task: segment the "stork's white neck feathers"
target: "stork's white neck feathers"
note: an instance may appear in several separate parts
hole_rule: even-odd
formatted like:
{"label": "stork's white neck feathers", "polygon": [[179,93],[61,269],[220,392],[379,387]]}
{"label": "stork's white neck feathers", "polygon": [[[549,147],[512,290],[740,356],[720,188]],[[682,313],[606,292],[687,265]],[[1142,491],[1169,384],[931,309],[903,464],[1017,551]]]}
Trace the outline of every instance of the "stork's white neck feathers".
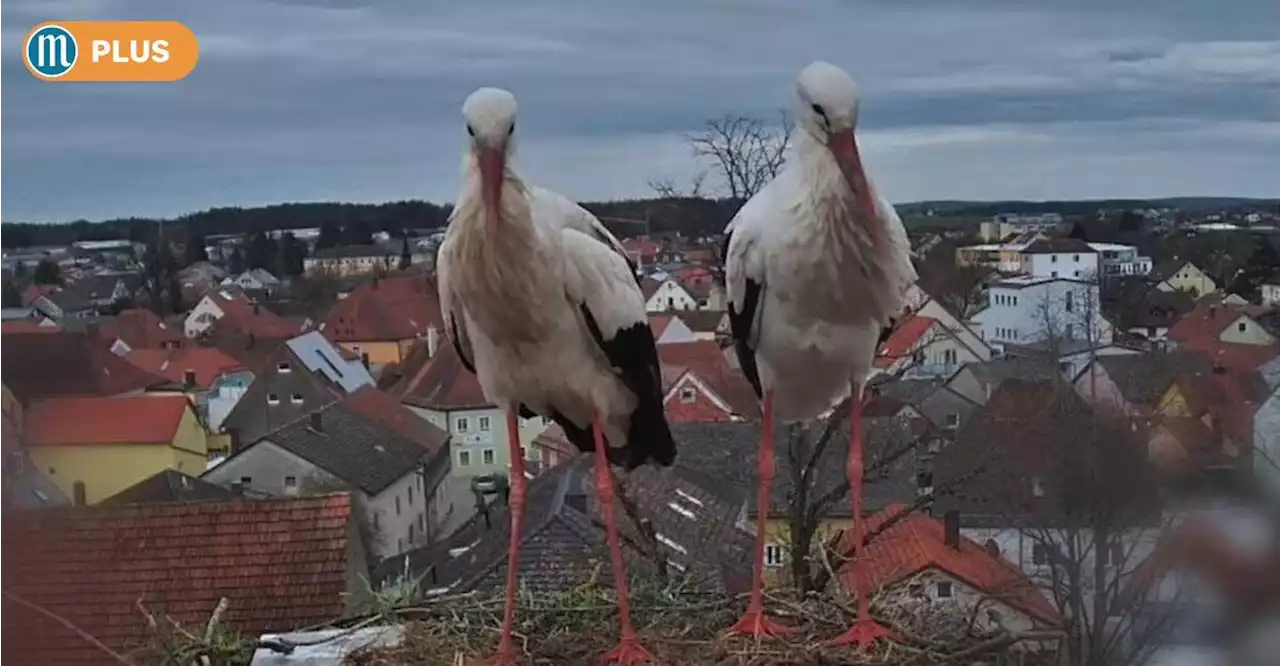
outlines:
{"label": "stork's white neck feathers", "polygon": [[[875,223],[879,221],[861,221],[856,219],[858,202],[829,149],[804,128],[798,127],[792,134],[793,160],[785,168],[793,171],[790,181],[795,189],[793,205],[798,207],[796,219],[824,226],[847,225],[858,226],[865,223]],[[873,184],[869,182],[872,197],[878,196]]]}

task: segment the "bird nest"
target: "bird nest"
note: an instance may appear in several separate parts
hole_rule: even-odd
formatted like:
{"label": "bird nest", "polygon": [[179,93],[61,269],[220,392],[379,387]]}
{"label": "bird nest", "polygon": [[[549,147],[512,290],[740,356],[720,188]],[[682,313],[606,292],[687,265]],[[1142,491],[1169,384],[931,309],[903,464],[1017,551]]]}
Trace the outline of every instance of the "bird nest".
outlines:
{"label": "bird nest", "polygon": [[[1052,655],[1028,647],[1042,644],[1043,636],[975,632],[972,615],[949,604],[914,602],[874,605],[876,617],[895,631],[895,638],[866,651],[851,647],[828,647],[823,643],[847,630],[855,614],[846,602],[816,596],[800,599],[793,596],[767,595],[766,604],[771,616],[796,629],[784,639],[760,639],[726,636],[724,630],[744,613],[746,596],[724,597],[640,585],[631,592],[633,621],[642,642],[663,665],[868,665],[925,666],[1016,663],[1025,666],[1051,662]],[[504,602],[502,594],[442,597],[389,612],[406,625],[405,640],[397,647],[360,650],[345,662],[351,666],[384,666],[410,664],[454,666],[480,664],[496,649]],[[563,666],[598,664],[601,655],[617,645],[618,637],[617,603],[612,588],[593,585],[553,596],[521,594],[514,637],[525,664],[552,664]]]}

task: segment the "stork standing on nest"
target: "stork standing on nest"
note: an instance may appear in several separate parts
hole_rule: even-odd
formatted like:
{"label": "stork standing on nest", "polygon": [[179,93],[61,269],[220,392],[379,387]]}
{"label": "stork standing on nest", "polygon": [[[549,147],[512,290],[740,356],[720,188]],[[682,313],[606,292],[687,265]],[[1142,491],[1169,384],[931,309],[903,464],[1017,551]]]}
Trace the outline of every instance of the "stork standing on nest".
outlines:
{"label": "stork standing on nest", "polygon": [[523,183],[512,166],[516,112],[515,98],[503,89],[481,88],[468,97],[463,107],[470,144],[464,158],[464,182],[437,258],[439,296],[448,334],[464,363],[476,374],[487,399],[506,410],[511,463],[510,533],[506,604],[496,664],[513,664],[516,659],[512,641],[520,541],[526,482],[517,416],[541,415],[553,419],[580,450],[596,452],[596,487],[607,529],[621,622],[621,644],[604,658],[624,665],[653,659],[639,643],[630,620],[625,572],[619,544],[610,461],[630,469],[646,463],[672,465],[677,450],[664,414],[659,359],[636,277],[619,243],[591,213],[558,194]]}
{"label": "stork standing on nest", "polygon": [[[917,279],[905,231],[891,204],[881,199],[865,174],[854,134],[860,100],[854,82],[841,68],[819,60],[801,70],[796,87],[795,154],[778,176],[748,201],[726,227],[725,257],[730,320],[739,363],[763,404],[762,436],[759,450],[758,511],[753,587],[746,615],[729,631],[756,636],[777,636],[789,630],[764,616],[761,587],[765,521],[774,469],[773,454],[775,420],[787,423],[816,418],[852,394],[851,435],[847,469],[851,489],[855,539],[855,566],[862,533],[861,483],[863,472],[861,432],[862,391],[883,333],[905,309],[908,291]],[[870,618],[866,590],[858,590],[858,622],[834,643],[868,645],[889,632]]]}

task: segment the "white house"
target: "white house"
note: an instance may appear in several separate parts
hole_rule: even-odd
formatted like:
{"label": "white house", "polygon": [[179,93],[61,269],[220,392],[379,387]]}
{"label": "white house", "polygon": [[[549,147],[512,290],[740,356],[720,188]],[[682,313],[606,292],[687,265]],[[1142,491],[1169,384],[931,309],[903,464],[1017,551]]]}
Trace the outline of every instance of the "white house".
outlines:
{"label": "white house", "polygon": [[184,322],[184,333],[188,339],[197,337],[209,329],[216,321],[224,316],[229,302],[241,297],[224,290],[208,292],[188,314]]}
{"label": "white house", "polygon": [[1031,243],[1021,250],[1019,272],[1036,277],[1061,277],[1082,280],[1096,279],[1099,274],[1099,254],[1085,242],[1074,238],[1042,238]]}
{"label": "white house", "polygon": [[[451,410],[423,408],[406,403],[416,414],[449,434],[453,456],[452,471],[454,476],[465,478],[496,474],[505,476],[510,468],[509,443],[505,411],[493,407]],[[526,463],[537,463],[539,450],[532,446],[534,439],[551,425],[551,420],[539,417],[519,420],[519,436]]]}
{"label": "white house", "polygon": [[660,283],[648,298],[646,304],[646,311],[651,312],[660,312],[698,309],[698,300],[674,279],[668,278]]}
{"label": "white house", "polygon": [[264,269],[258,268],[247,270],[236,276],[226,278],[220,283],[224,286],[235,286],[245,290],[273,290],[281,287],[281,281]]}
{"label": "white house", "polygon": [[361,402],[391,399],[371,388],[347,400],[311,414],[306,418],[275,432],[233,454],[204,473],[203,479],[225,487],[238,486],[259,495],[279,497],[341,489],[349,491],[364,512],[363,518],[371,533],[372,550],[381,559],[430,543],[443,536],[440,532],[452,509],[449,444],[444,433],[407,415],[410,423],[418,423],[417,429],[387,422],[386,405],[370,409]]}
{"label": "white house", "polygon": [[1137,276],[1146,276],[1152,269],[1153,263],[1150,257],[1140,255],[1137,247],[1131,245],[1108,243],[1087,243],[1098,254],[1099,276],[1104,279],[1116,277]]}
{"label": "white house", "polygon": [[1260,285],[1261,299],[1262,306],[1280,306],[1280,276],[1269,279]]}
{"label": "white house", "polygon": [[1065,278],[1019,276],[992,284],[988,289],[988,305],[971,319],[988,343],[1035,344],[1052,338],[1060,341],[1083,340],[1096,345],[1106,345],[1112,342],[1113,327],[1102,317],[1098,284]]}

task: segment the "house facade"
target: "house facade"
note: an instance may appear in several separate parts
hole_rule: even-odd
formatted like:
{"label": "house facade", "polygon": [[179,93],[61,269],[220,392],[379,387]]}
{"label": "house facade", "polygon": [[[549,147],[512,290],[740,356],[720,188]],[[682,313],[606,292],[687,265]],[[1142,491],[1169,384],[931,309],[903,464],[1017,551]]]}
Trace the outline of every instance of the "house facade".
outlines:
{"label": "house facade", "polygon": [[1165,291],[1183,291],[1189,293],[1195,298],[1217,291],[1218,287],[1215,281],[1206,273],[1192,262],[1181,260],[1173,260],[1160,265],[1152,271],[1152,277],[1156,288]]}
{"label": "house facade", "polygon": [[443,323],[435,284],[420,274],[375,279],[358,287],[335,304],[318,328],[328,338],[374,365],[402,363],[415,345],[425,340],[432,351],[445,341],[443,334]]}
{"label": "house facade", "polygon": [[992,343],[1032,344],[1052,339],[1061,341],[1084,340],[1100,345],[1112,342],[1113,328],[1102,314],[1098,284],[1063,278],[1018,277],[997,282],[989,287],[987,307],[973,316],[973,320],[985,341]]}
{"label": "house facade", "polygon": [[660,312],[694,310],[699,308],[698,300],[674,278],[668,278],[657,285],[651,292],[646,294],[646,312]]}
{"label": "house facade", "polygon": [[22,437],[30,458],[64,493],[78,504],[91,504],[110,496],[164,469],[172,469],[195,475],[204,470],[207,460],[207,441],[205,431],[186,397],[182,395],[141,395],[134,396],[45,398],[36,400],[25,410]]}

